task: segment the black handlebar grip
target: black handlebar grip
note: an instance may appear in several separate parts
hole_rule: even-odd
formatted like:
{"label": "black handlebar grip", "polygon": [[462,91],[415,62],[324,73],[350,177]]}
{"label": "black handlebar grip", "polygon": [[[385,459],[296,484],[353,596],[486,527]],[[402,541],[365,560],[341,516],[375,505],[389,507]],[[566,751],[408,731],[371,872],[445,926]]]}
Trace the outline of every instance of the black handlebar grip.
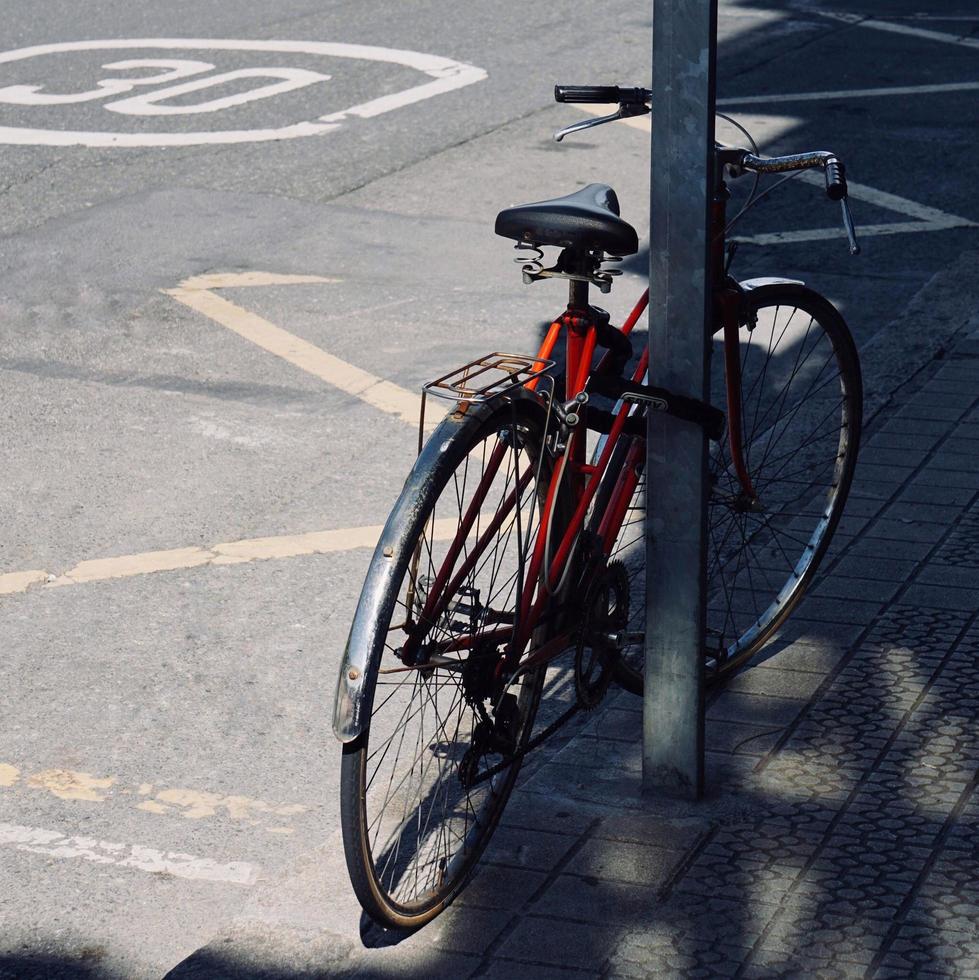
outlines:
{"label": "black handlebar grip", "polygon": [[555,85],[554,93],[555,101],[565,103],[618,103],[620,99],[620,89],[616,86],[585,86]]}
{"label": "black handlebar grip", "polygon": [[825,180],[827,196],[832,200],[838,201],[846,198],[848,193],[844,166],[842,162],[835,158],[830,158],[825,165]]}

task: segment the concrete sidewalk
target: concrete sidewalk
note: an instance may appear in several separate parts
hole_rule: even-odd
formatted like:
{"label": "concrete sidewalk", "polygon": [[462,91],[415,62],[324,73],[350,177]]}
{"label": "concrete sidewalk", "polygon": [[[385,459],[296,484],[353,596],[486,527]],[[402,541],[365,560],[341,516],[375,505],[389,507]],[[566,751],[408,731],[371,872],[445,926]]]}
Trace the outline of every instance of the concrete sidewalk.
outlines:
{"label": "concrete sidewalk", "polygon": [[979,317],[957,343],[926,366],[868,426],[848,508],[818,583],[770,647],[765,660],[714,693],[708,711],[708,798],[698,805],[640,800],[640,705],[624,693],[611,696],[573,739],[528,778],[514,795],[481,869],[455,905],[424,930],[410,937],[387,936],[359,921],[335,840],[253,902],[236,926],[172,971],[172,977],[528,977],[832,977],[979,976],[979,622]]}

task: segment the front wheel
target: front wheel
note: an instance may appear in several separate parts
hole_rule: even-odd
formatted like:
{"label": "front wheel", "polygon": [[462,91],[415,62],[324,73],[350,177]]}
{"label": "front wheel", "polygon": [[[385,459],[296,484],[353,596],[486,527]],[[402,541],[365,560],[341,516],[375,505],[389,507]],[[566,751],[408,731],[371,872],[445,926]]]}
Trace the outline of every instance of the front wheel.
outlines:
{"label": "front wheel", "polygon": [[[759,502],[747,501],[733,466],[727,436],[710,445],[707,550],[707,638],[705,656],[708,678],[721,676],[748,660],[768,641],[808,590],[842,515],[856,464],[862,417],[862,384],[856,347],[841,315],[825,298],[801,285],[772,283],[747,292],[739,333],[741,373],[742,453]],[[644,628],[644,542],[635,530],[645,524],[645,480],[640,480],[629,515],[612,555],[632,569],[634,585],[630,601],[633,636]],[[624,649],[615,678],[632,693],[642,693],[643,643],[634,641]],[[711,402],[717,406],[726,404],[723,337],[715,334],[711,370]]]}

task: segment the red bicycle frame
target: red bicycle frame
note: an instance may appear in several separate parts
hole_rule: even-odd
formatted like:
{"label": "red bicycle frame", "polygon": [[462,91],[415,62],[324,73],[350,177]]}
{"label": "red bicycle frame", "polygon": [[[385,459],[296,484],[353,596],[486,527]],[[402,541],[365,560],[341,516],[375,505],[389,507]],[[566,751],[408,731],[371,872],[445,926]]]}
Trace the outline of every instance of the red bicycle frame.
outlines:
{"label": "red bicycle frame", "polygon": [[[598,461],[586,462],[586,428],[582,424],[571,429],[567,449],[552,473],[540,517],[540,528],[523,581],[514,624],[452,641],[443,652],[462,650],[487,640],[507,645],[502,664],[511,677],[544,663],[566,649],[572,634],[566,631],[524,654],[555,589],[561,582],[592,503],[633,406],[624,401],[614,415],[608,436]],[[740,355],[739,344],[741,292],[724,272],[727,187],[722,180],[717,181],[712,210],[712,294],[714,317],[712,333],[722,332],[725,351],[728,435],[733,466],[747,499],[755,499],[742,448]],[[503,443],[495,448],[426,598],[421,614],[401,653],[410,664],[425,633],[423,624],[435,622],[448,600],[464,582],[535,473],[529,467],[488,522],[458,568],[454,568],[508,449]],[[588,301],[588,283],[572,279],[568,309],[552,323],[535,358],[540,362],[550,360],[563,331],[566,339],[565,397],[570,401],[587,388],[599,335]],[[645,441],[634,437],[596,528],[604,556],[608,557],[624,520],[645,462]],[[548,555],[550,527],[559,492],[566,481],[570,485],[575,509],[559,541]],[[648,306],[647,288],[619,330],[628,337]],[[647,345],[630,377],[633,382],[642,384],[648,369],[649,350]],[[525,386],[532,391],[540,379],[534,379]]]}

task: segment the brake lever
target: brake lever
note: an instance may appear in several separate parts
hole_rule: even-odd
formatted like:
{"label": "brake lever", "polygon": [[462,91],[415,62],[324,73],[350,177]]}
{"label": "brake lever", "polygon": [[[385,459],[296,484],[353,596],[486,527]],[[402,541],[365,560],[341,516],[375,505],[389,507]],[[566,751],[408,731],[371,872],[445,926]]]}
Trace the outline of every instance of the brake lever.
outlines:
{"label": "brake lever", "polygon": [[618,120],[637,116],[649,113],[650,109],[644,105],[631,105],[620,104],[618,109],[615,113],[601,117],[581,120],[556,132],[553,137],[556,142],[561,142],[565,136],[590,128],[610,122]]}
{"label": "brake lever", "polygon": [[851,256],[860,254],[861,250],[856,238],[855,229],[851,213],[848,204],[847,197],[843,197],[840,202],[842,211],[844,227],[849,241],[849,248]]}

